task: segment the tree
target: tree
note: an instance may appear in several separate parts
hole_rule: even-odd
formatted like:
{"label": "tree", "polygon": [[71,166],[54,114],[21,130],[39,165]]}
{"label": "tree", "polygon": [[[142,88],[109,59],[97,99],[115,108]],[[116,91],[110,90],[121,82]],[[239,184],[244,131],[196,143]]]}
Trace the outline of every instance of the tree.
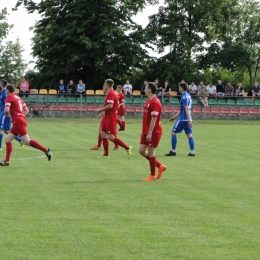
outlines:
{"label": "tree", "polygon": [[260,9],[259,3],[255,1],[241,0],[236,5],[232,2],[228,3],[223,9],[223,21],[225,18],[225,23],[222,23],[217,32],[218,36],[217,37],[218,41],[211,44],[205,53],[200,56],[200,66],[205,68],[216,64],[225,68],[233,72],[238,71],[243,75],[246,70],[250,78],[250,84],[253,85],[253,82],[256,80],[257,74],[260,68],[260,34],[259,30],[260,24],[260,19],[259,15]]}
{"label": "tree", "polygon": [[55,84],[60,77],[64,78],[68,80],[71,78],[77,79],[81,78],[86,82],[88,87],[99,86],[103,83],[104,78],[111,77],[117,79],[131,72],[132,67],[138,68],[142,66],[141,61],[147,57],[146,51],[142,48],[140,44],[145,42],[145,38],[141,36],[142,28],[133,22],[132,17],[136,13],[143,8],[146,2],[145,0],[135,0],[131,1],[125,0],[91,0],[87,1],[83,0],[71,1],[64,0],[54,1],[50,1],[44,0],[39,3],[32,1],[20,0],[16,3],[18,8],[23,3],[29,12],[37,11],[42,16],[34,28],[35,36],[33,40],[33,56],[37,59],[36,66],[43,77],[45,77],[45,87]]}
{"label": "tree", "polygon": [[0,77],[5,79],[12,83],[17,84],[19,81],[25,69],[26,65],[23,59],[22,58],[22,54],[23,50],[18,39],[14,43],[10,41],[9,42],[5,42],[4,40],[7,36],[13,25],[9,25],[6,18],[8,13],[7,12],[6,8],[0,12],[0,35],[1,39],[0,46]]}
{"label": "tree", "polygon": [[212,41],[215,37],[215,28],[220,21],[219,19],[222,7],[226,2],[226,0],[215,0],[211,1],[203,0],[198,1],[188,0],[179,0],[173,1],[169,0],[165,0],[165,6],[161,6],[157,14],[150,16],[150,21],[146,29],[147,36],[150,41],[157,49],[159,53],[163,53],[168,47],[169,49],[168,53],[158,60],[157,67],[159,71],[155,74],[160,74],[169,79],[177,83],[180,80],[184,78],[187,80],[193,80],[198,72],[198,69],[196,61],[196,54],[204,49],[204,44]]}

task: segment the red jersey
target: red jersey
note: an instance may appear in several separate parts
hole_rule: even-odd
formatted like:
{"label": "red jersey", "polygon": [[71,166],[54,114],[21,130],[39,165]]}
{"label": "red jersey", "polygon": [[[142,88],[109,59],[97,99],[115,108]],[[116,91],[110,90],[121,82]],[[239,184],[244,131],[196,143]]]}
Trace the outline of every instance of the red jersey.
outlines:
{"label": "red jersey", "polygon": [[104,106],[111,104],[113,105],[112,109],[106,110],[105,113],[105,118],[109,120],[115,120],[117,121],[118,102],[118,98],[116,93],[112,88],[107,95],[105,99]]}
{"label": "red jersey", "polygon": [[[125,97],[123,93],[119,93],[121,94],[118,94],[118,98],[119,104],[121,104],[125,102]],[[123,105],[118,108],[121,110],[125,109],[125,106]]]}
{"label": "red jersey", "polygon": [[152,117],[157,117],[157,118],[153,132],[153,133],[160,134],[162,133],[161,118],[162,107],[161,103],[157,97],[152,98],[154,99],[148,99],[144,107],[143,123],[142,130],[142,134],[147,135],[149,131],[150,125],[150,124]]}
{"label": "red jersey", "polygon": [[5,106],[10,108],[10,112],[13,124],[21,119],[25,119],[24,113],[24,109],[26,106],[26,105],[21,98],[14,94],[11,94],[7,96]]}

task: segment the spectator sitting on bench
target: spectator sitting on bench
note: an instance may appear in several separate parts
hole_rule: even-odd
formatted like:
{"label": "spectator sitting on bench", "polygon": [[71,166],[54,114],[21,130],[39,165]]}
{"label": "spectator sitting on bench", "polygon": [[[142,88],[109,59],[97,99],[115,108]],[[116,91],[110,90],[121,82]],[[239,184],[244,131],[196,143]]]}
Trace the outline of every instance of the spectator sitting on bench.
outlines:
{"label": "spectator sitting on bench", "polygon": [[133,89],[132,85],[131,85],[129,80],[126,80],[126,83],[123,87],[123,91],[125,95],[132,95],[132,91]]}
{"label": "spectator sitting on bench", "polygon": [[192,96],[197,95],[198,91],[197,87],[193,81],[189,87],[189,89],[190,95],[194,95]]}
{"label": "spectator sitting on bench", "polygon": [[80,95],[85,95],[86,93],[86,87],[82,80],[80,78],[79,83],[77,86],[77,94]]}
{"label": "spectator sitting on bench", "polygon": [[244,97],[244,88],[241,82],[240,84],[239,82],[238,87],[236,90],[236,93],[234,94],[235,96]]}
{"label": "spectator sitting on bench", "polygon": [[224,97],[225,95],[225,88],[223,84],[222,85],[222,81],[223,80],[219,79],[217,85],[216,83],[216,88],[217,96],[220,97]]}
{"label": "spectator sitting on bench", "polygon": [[29,85],[29,84],[26,77],[23,77],[21,82],[20,85],[20,89],[19,91],[20,97],[23,97],[23,93],[24,95],[25,93],[27,98],[30,92]]}
{"label": "spectator sitting on bench", "polygon": [[234,96],[234,88],[231,83],[232,82],[228,81],[226,86],[225,89],[225,96],[230,96],[228,97]]}
{"label": "spectator sitting on bench", "polygon": [[148,84],[147,85],[147,81],[146,78],[141,86],[141,95],[145,95],[145,89]]}
{"label": "spectator sitting on bench", "polygon": [[210,97],[211,96],[216,97],[216,89],[215,85],[214,85],[211,83],[210,82],[206,89]]}
{"label": "spectator sitting on bench", "polygon": [[73,81],[74,80],[70,80],[70,82],[67,87],[67,93],[70,95],[74,95],[76,91],[76,86]]}
{"label": "spectator sitting on bench", "polygon": [[200,104],[206,107],[208,106],[208,95],[210,95],[206,92],[206,88],[204,85],[201,89],[200,93],[199,94],[199,100]]}
{"label": "spectator sitting on bench", "polygon": [[57,94],[60,96],[62,94],[66,95],[66,87],[64,83],[64,81],[62,78],[59,82],[59,85],[57,87]]}
{"label": "spectator sitting on bench", "polygon": [[252,88],[252,98],[253,96],[252,100],[254,100],[254,97],[259,97],[260,95],[260,85],[259,87],[258,82],[255,82],[253,87]]}
{"label": "spectator sitting on bench", "polygon": [[171,88],[169,84],[169,82],[167,79],[164,83],[164,85],[162,85],[162,96],[171,96]]}

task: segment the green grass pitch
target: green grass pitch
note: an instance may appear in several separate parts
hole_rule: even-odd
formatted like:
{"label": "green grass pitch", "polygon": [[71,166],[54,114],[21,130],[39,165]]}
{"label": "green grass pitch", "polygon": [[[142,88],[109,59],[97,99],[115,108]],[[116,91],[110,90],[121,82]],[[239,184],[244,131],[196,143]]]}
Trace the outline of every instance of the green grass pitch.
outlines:
{"label": "green grass pitch", "polygon": [[[260,191],[259,122],[215,121],[194,121],[194,133],[196,148],[196,157],[187,157],[189,150],[185,134],[178,135],[177,158],[165,157],[164,154],[170,150],[170,132],[173,124],[163,122],[164,134],[157,152],[157,159],[167,165],[167,170],[159,181],[145,183],[140,180],[149,175],[149,163],[137,153],[141,128],[141,120],[128,120],[127,132],[119,132],[119,137],[134,147],[133,156],[128,161],[125,150],[111,151],[109,159],[99,159],[103,151],[92,151],[89,149],[97,143],[98,120],[93,119],[32,119],[28,121],[29,136],[45,145],[52,148],[53,160],[48,162],[41,152],[28,148],[21,150],[16,142],[13,143],[14,150],[10,167],[1,167],[0,172],[0,260],[70,260],[97,259],[112,260],[141,259],[220,260],[260,260]],[[2,159],[6,149],[2,150]]]}

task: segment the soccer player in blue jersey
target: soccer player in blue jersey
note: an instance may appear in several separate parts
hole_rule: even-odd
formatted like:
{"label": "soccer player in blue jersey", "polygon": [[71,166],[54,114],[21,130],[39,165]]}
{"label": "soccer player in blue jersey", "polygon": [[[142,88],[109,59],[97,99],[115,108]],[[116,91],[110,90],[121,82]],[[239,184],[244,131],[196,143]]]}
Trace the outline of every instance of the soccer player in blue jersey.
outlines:
{"label": "soccer player in blue jersey", "polygon": [[180,112],[179,112],[169,119],[169,123],[170,122],[179,117],[172,130],[172,141],[171,139],[172,146],[172,150],[167,154],[164,155],[168,156],[176,156],[177,134],[177,133],[181,133],[184,130],[187,136],[190,148],[190,152],[187,156],[195,156],[194,144],[194,140],[192,134],[192,118],[191,114],[192,102],[191,96],[187,93],[188,84],[184,82],[180,82],[182,83],[179,83],[179,90],[182,95],[181,97],[180,106]]}
{"label": "soccer player in blue jersey", "polygon": [[[7,81],[2,79],[1,81],[0,79],[0,91],[1,89],[0,96],[0,150],[2,150],[2,145],[3,133],[8,134],[11,128],[11,119],[10,117],[6,117],[4,112],[6,97],[7,97],[6,92]],[[24,145],[21,139],[18,136],[14,139],[17,140],[20,144],[21,149]]]}

